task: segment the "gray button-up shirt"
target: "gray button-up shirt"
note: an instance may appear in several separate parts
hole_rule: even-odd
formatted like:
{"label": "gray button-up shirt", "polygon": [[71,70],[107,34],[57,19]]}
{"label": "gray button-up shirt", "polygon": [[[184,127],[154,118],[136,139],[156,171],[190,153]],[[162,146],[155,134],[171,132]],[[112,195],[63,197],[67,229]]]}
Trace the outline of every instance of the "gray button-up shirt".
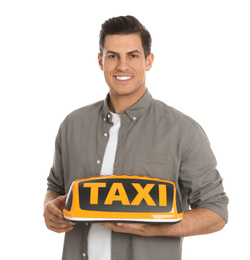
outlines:
{"label": "gray button-up shirt", "polygon": [[[154,177],[175,182],[176,186],[181,198],[183,211],[193,208],[207,208],[217,213],[227,220],[227,209],[228,199],[223,190],[222,179],[216,168],[216,161],[207,138],[203,130],[193,119],[170,107],[160,101],[154,100],[147,90],[144,96],[132,107],[121,113],[121,126],[119,131],[118,142],[114,166],[114,174],[130,174]],[[66,195],[73,180],[94,176],[100,174],[101,166],[109,136],[109,131],[112,126],[112,116],[109,111],[107,104],[109,95],[105,100],[79,109],[68,115],[61,125],[56,139],[54,163],[51,169],[48,179],[48,189]],[[112,232],[112,260],[138,260],[142,259],[173,260],[181,260],[182,239],[169,237],[145,237],[129,234],[118,233]],[[74,226],[73,230],[65,234],[63,258],[73,260],[88,259],[87,244],[87,238],[90,225],[81,223]]]}

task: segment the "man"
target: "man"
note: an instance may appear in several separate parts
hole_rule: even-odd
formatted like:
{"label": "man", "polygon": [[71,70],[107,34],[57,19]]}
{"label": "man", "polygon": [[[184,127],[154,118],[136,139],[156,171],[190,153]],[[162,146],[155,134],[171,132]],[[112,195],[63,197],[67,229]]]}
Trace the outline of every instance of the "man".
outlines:
{"label": "man", "polygon": [[[212,152],[208,141],[202,129],[194,120],[159,101],[154,100],[146,88],[146,72],[151,69],[154,57],[151,51],[151,38],[149,32],[140,23],[137,19],[131,16],[111,18],[102,25],[100,36],[100,52],[98,56],[98,61],[110,90],[105,100],[77,110],[67,116],[60,127],[56,140],[54,163],[48,178],[48,191],[45,198],[44,215],[47,227],[56,232],[66,232],[63,253],[63,259],[137,260],[142,259],[173,260],[181,259],[182,238],[186,236],[205,234],[221,230],[227,221],[227,209],[228,199],[223,190],[222,179],[216,168],[216,160]],[[155,177],[175,182],[178,192],[181,196],[184,213],[184,217],[178,224],[170,225],[137,224],[133,223],[74,224],[64,219],[62,213],[65,203],[66,195],[73,180],[94,176],[100,174],[131,174]]]}

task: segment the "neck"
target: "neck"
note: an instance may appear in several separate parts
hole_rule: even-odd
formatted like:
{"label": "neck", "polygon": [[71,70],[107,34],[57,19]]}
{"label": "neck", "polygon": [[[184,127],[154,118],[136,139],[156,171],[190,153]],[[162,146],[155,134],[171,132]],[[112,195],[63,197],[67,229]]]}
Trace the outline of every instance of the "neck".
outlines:
{"label": "neck", "polygon": [[144,88],[142,89],[137,91],[138,93],[129,94],[125,95],[120,95],[115,93],[111,91],[109,93],[109,99],[108,106],[110,111],[114,113],[119,114],[127,109],[131,107],[139,101],[145,93],[146,92],[146,88]]}

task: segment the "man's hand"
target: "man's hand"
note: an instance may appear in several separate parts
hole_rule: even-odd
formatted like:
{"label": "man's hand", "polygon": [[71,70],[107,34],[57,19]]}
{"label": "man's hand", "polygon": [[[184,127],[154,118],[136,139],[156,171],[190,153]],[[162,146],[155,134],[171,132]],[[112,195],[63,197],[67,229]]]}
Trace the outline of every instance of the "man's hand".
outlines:
{"label": "man's hand", "polygon": [[125,233],[136,234],[134,235],[145,236],[151,236],[160,235],[156,233],[160,225],[147,224],[133,223],[102,223],[100,224],[108,227],[115,232]]}
{"label": "man's hand", "polygon": [[136,235],[149,237],[150,236],[159,236],[182,237],[191,236],[196,235],[207,234],[221,230],[225,226],[226,222],[221,216],[214,212],[208,209],[202,208],[197,208],[184,212],[183,219],[179,223],[175,224],[148,224],[126,223],[101,223],[101,225],[107,226],[115,232],[135,234]]}
{"label": "man's hand", "polygon": [[[44,216],[45,222],[48,229],[58,233],[67,232],[73,229],[73,227],[75,224],[70,222],[65,219],[62,213],[63,207],[64,209],[66,199],[66,195],[64,196],[57,196],[56,198],[49,200],[49,198],[47,198],[48,202],[46,204],[46,199],[45,197]],[[48,192],[46,196],[51,198],[51,194]]]}

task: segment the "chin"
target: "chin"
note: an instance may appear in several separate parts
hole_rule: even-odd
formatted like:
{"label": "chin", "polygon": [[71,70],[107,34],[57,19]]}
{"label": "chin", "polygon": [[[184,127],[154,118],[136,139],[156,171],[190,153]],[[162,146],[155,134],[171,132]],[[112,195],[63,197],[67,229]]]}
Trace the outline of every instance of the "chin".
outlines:
{"label": "chin", "polygon": [[144,92],[146,90],[145,86],[141,85],[137,87],[136,86],[132,87],[130,87],[123,85],[125,86],[121,86],[114,88],[115,87],[110,87],[110,92],[111,92],[116,95],[126,96],[129,95],[136,94],[134,95]]}

